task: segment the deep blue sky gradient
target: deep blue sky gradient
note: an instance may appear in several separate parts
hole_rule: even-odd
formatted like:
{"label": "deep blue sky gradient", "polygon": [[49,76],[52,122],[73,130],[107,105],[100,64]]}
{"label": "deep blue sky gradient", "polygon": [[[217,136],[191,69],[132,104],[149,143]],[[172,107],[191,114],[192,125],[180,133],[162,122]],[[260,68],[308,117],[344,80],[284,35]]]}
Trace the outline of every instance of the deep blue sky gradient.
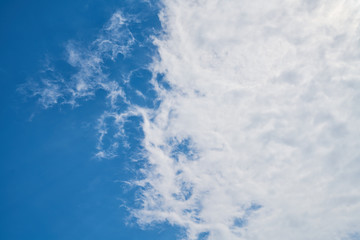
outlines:
{"label": "deep blue sky gradient", "polygon": [[[165,225],[144,231],[135,225],[125,226],[125,220],[128,214],[121,205],[124,200],[131,206],[134,198],[134,189],[128,189],[121,181],[131,178],[136,172],[138,165],[130,162],[129,158],[134,157],[141,133],[136,126],[139,120],[135,118],[125,126],[133,149],[119,149],[119,157],[108,160],[99,161],[94,158],[97,137],[95,127],[96,121],[105,108],[105,92],[98,91],[94,99],[81,102],[81,106],[74,109],[63,104],[44,111],[34,98],[27,98],[16,91],[19,85],[29,80],[36,81],[46,59],[61,62],[64,58],[64,47],[67,41],[72,40],[85,44],[95,39],[100,29],[117,9],[129,14],[135,14],[146,19],[143,26],[137,25],[132,30],[139,40],[147,34],[149,27],[160,28],[156,11],[140,1],[108,1],[92,0],[84,1],[62,0],[49,1],[1,0],[0,5],[0,100],[1,104],[0,113],[0,160],[0,239],[8,240],[77,239],[99,239],[103,240],[112,239],[174,239],[179,233],[178,229]],[[120,65],[112,64],[110,73],[114,75],[136,68],[149,61],[149,52],[143,56],[145,49],[137,49],[132,59],[120,61]],[[140,70],[134,80],[135,87],[144,90],[149,96],[154,97],[145,80],[149,78],[148,72]],[[144,103],[139,104],[153,104],[152,102]]]}

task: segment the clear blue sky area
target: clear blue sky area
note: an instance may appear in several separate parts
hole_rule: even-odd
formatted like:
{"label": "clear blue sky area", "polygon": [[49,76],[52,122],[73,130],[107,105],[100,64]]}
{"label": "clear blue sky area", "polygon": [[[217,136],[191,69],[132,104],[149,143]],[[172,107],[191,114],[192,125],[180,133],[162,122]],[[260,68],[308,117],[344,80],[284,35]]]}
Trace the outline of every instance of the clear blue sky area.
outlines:
{"label": "clear blue sky area", "polygon": [[[95,99],[82,102],[81,106],[74,109],[66,105],[61,105],[45,110],[36,102],[36,98],[27,98],[16,91],[19,85],[31,79],[36,80],[46,58],[63,59],[65,43],[70,40],[86,43],[92,41],[101,28],[109,19],[114,12],[119,9],[126,13],[144,16],[144,25],[132,30],[140,36],[144,30],[151,28],[160,28],[156,10],[139,1],[90,0],[86,1],[62,0],[47,1],[1,0],[0,5],[0,121],[0,239],[11,240],[74,239],[78,240],[147,239],[175,239],[179,233],[178,229],[165,225],[143,231],[135,224],[126,225],[127,211],[121,206],[124,200],[131,205],[134,198],[134,190],[128,189],[120,182],[130,178],[138,166],[129,161],[134,149],[119,149],[119,157],[100,161],[94,158],[97,137],[94,124],[104,109],[104,93],[98,91]],[[139,55],[122,64],[126,72],[137,64],[149,61],[146,57],[141,58],[145,50],[139,49]],[[141,133],[131,127],[137,120],[129,124],[130,143],[136,148],[136,136]]]}

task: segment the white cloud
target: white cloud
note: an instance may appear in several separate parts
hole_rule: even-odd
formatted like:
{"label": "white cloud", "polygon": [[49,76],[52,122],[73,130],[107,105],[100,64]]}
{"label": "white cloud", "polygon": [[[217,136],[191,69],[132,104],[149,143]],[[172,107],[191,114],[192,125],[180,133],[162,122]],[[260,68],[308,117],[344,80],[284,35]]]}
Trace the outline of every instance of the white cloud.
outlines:
{"label": "white cloud", "polygon": [[161,18],[166,35],[155,41],[161,58],[153,64],[153,73],[163,73],[172,90],[158,90],[162,102],[158,110],[152,111],[143,111],[145,138],[143,142],[151,166],[144,169],[146,178],[138,183],[145,188],[141,200],[144,208],[133,212],[141,224],[166,221],[186,228],[188,239],[197,239],[198,233],[209,232],[208,239],[315,239],[345,239],[360,230],[360,140],[359,89],[360,63],[359,32],[360,2],[351,0],[313,1],[242,0],[174,1],[165,0]]}
{"label": "white cloud", "polygon": [[48,108],[56,104],[70,104],[76,107],[78,99],[86,99],[94,96],[96,90],[102,89],[108,92],[113,104],[118,97],[125,101],[125,96],[118,82],[111,79],[104,70],[105,65],[103,61],[110,60],[115,61],[119,55],[126,57],[135,41],[134,37],[128,27],[128,23],[125,17],[124,18],[120,11],[114,13],[112,17],[99,34],[96,40],[85,47],[80,44],[73,41],[69,41],[66,46],[66,61],[73,69],[75,73],[67,77],[62,76],[57,68],[53,67],[51,62],[47,61],[44,70],[41,71],[42,79],[38,82],[32,81],[20,87],[19,90],[24,91],[33,96],[37,96],[39,101],[44,108]]}
{"label": "white cloud", "polygon": [[[124,120],[118,120],[125,114],[130,115],[131,109],[126,113],[119,113],[119,103],[127,105],[129,104],[122,86],[126,79],[112,79],[107,72],[107,66],[106,61],[116,61],[120,58],[127,58],[136,41],[129,28],[129,22],[123,15],[121,11],[116,11],[111,18],[104,26],[101,30],[96,39],[86,46],[81,43],[73,41],[69,41],[66,45],[66,63],[73,68],[69,72],[73,71],[73,74],[65,73],[61,73],[52,61],[47,60],[43,70],[40,73],[41,78],[38,82],[34,81],[30,81],[20,86],[18,90],[29,96],[37,97],[39,103],[46,109],[52,107],[57,104],[69,104],[74,107],[79,106],[79,100],[86,100],[94,98],[96,91],[103,90],[107,93],[108,107],[99,118],[97,126],[99,137],[99,141],[97,145],[97,158],[112,158],[117,156],[117,151],[121,137],[121,130],[117,130],[113,133],[109,131],[110,125],[119,129],[122,127]],[[110,139],[110,143],[105,146],[103,141],[105,137]],[[106,121],[111,121],[111,124],[107,124]]]}

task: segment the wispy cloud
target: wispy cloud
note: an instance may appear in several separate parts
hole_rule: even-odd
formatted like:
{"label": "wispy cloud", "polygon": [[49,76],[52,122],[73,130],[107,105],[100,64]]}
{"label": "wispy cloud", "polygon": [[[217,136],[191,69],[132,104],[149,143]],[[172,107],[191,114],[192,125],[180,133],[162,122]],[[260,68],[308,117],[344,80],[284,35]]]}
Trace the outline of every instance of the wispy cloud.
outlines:
{"label": "wispy cloud", "polygon": [[126,18],[122,16],[121,12],[116,12],[102,30],[97,39],[90,43],[90,45],[85,47],[81,44],[73,41],[69,41],[66,46],[66,62],[71,66],[74,73],[69,76],[65,77],[61,74],[59,70],[53,66],[51,62],[47,63],[41,73],[41,77],[40,81],[31,81],[20,87],[20,90],[28,92],[31,95],[37,97],[40,104],[45,108],[51,107],[55,104],[70,104],[76,107],[78,99],[85,99],[94,96],[96,90],[103,89],[111,93],[108,97],[115,98],[124,98],[124,95],[118,82],[108,77],[108,73],[104,70],[105,65],[104,61],[110,60],[115,61],[118,56],[126,57],[135,41],[134,37],[128,27]]}
{"label": "wispy cloud", "polygon": [[[120,10],[113,14],[111,18],[104,26],[99,33],[96,39],[87,46],[80,42],[70,41],[66,44],[66,57],[65,62],[71,69],[65,72],[60,71],[54,63],[47,59],[43,69],[39,72],[40,80],[32,80],[20,86],[18,90],[28,96],[37,98],[41,106],[46,109],[52,107],[57,104],[68,104],[74,107],[78,106],[80,100],[86,100],[93,99],[98,90],[104,90],[107,95],[108,107],[99,118],[97,126],[99,137],[99,141],[97,145],[97,158],[111,158],[115,157],[118,149],[121,129],[110,133],[108,121],[112,127],[116,126],[120,128],[124,121],[122,117],[131,113],[130,109],[126,114],[119,112],[119,103],[125,109],[130,106],[123,88],[125,84],[129,81],[126,76],[119,78],[110,77],[107,61],[115,62],[130,57],[132,48],[136,47],[137,42],[129,28],[129,24],[135,19],[128,20]],[[107,145],[103,143],[104,138],[111,139]]]}

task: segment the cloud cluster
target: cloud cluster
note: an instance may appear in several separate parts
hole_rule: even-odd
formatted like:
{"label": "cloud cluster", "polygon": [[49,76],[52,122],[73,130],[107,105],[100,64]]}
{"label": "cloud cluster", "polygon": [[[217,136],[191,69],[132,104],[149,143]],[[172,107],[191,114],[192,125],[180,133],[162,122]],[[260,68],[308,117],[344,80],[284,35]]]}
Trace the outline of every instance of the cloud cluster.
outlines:
{"label": "cloud cluster", "polygon": [[150,166],[144,169],[145,179],[137,183],[144,188],[141,199],[142,209],[133,212],[141,224],[147,224],[166,221],[186,228],[187,240],[205,236],[209,239],[242,239],[251,240],[274,239],[311,239],[315,240],[356,238],[360,227],[360,113],[358,106],[360,102],[360,52],[359,35],[360,3],[354,0],[310,1],[253,0],[203,1],[186,0],[178,1],[163,0],[164,8],[160,16],[165,35],[155,40],[160,58],[153,65],[153,74],[164,74],[171,88],[157,90],[162,102],[157,110],[142,111],[144,138],[143,142]]}

